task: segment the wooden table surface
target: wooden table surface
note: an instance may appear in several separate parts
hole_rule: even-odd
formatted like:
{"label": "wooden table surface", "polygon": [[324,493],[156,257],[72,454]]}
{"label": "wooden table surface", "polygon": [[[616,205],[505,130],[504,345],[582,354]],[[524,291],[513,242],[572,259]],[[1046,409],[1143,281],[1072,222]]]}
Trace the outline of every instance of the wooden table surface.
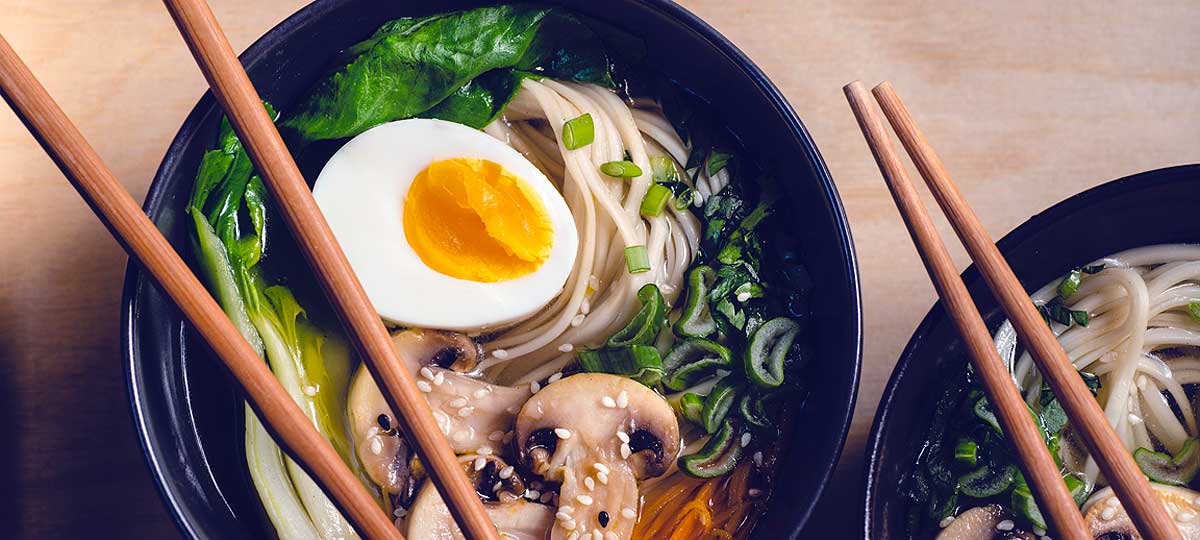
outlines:
{"label": "wooden table surface", "polygon": [[[850,218],[859,255],[865,308],[865,355],[855,420],[837,475],[810,528],[812,538],[848,538],[858,529],[863,448],[878,398],[900,351],[935,296],[841,94],[841,86],[852,79],[893,81],[995,238],[1051,204],[1104,181],[1140,171],[1200,160],[1200,3],[1184,1],[1118,2],[1024,0],[1004,2],[764,1],[692,0],[684,3],[745,50],[783,90],[808,126],[834,175]],[[126,258],[8,109],[0,107],[0,414],[0,494],[0,524],[19,538],[178,538],[151,482],[130,420],[118,341],[118,306]],[[0,29],[137,198],[142,197],[170,139],[206,86],[160,3],[142,0],[3,0]],[[238,50],[303,4],[303,0],[213,0],[215,10]],[[956,247],[955,260],[965,267],[966,255]]]}

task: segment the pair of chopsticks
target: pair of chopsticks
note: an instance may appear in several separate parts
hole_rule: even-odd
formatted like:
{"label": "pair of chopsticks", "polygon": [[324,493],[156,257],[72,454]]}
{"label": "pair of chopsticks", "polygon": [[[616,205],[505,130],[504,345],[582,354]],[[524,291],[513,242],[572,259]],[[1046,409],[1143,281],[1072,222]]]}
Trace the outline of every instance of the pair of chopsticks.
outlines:
{"label": "pair of chopsticks", "polygon": [[[198,280],[5,40],[0,36],[0,92],[112,234],[135,259],[139,261],[180,308],[245,390],[248,400],[280,444],[311,475],[365,538],[404,540],[389,517],[302,412]],[[167,7],[258,171],[262,174],[301,249],[388,402],[468,540],[496,540],[498,534],[412,378],[392,346],[386,330],[323,217],[297,167],[205,0],[164,0]]]}
{"label": "pair of chopsticks", "polygon": [[[1178,529],[1153,492],[1148,481],[1118,437],[1099,406],[1013,272],[953,182],[950,175],[889,82],[874,87],[872,93],[948,219],[1042,373],[1143,538],[1158,540],[1183,540]],[[966,343],[990,403],[1016,451],[1040,507],[1060,539],[1090,540],[1085,524],[1021,396],[995,348],[992,338],[901,162],[879,116],[869,102],[865,86],[858,80],[844,87],[845,94],[942,301]]]}

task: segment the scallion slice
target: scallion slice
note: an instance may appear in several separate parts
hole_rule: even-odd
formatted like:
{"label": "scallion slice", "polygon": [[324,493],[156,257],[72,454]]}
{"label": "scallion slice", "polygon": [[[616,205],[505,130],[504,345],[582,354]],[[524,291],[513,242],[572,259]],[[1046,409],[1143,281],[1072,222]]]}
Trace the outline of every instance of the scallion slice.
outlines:
{"label": "scallion slice", "polygon": [[610,348],[638,345],[648,345],[653,343],[658,333],[665,323],[667,312],[665,301],[656,285],[651,282],[642,286],[637,293],[637,297],[641,303],[641,308],[625,326],[610,337],[606,344]]}
{"label": "scallion slice", "polygon": [[702,265],[691,270],[688,275],[686,304],[680,317],[674,326],[675,333],[680,336],[701,338],[709,335],[716,331],[717,326],[709,308],[708,301],[709,290],[716,280],[716,273],[711,267]]}
{"label": "scallion slice", "polygon": [[729,419],[725,419],[716,434],[712,435],[700,451],[694,454],[681,457],[678,462],[680,468],[691,475],[700,478],[712,478],[724,475],[732,470],[738,463],[744,450],[740,444],[739,427]]}
{"label": "scallion slice", "polygon": [[621,161],[615,161],[604,163],[600,166],[600,171],[611,177],[618,178],[634,178],[642,176],[643,172],[639,166],[631,161],[625,160]]}
{"label": "scallion slice", "polygon": [[650,266],[648,252],[645,245],[635,245],[625,248],[624,252],[628,271],[632,274],[642,273],[650,270]]}
{"label": "scallion slice", "polygon": [[784,377],[784,361],[800,328],[796,322],[786,317],[778,317],[765,323],[756,330],[750,339],[744,355],[745,370],[750,379],[759,386],[771,388],[782,384]]}
{"label": "scallion slice", "polygon": [[586,113],[582,115],[566,122],[563,127],[562,140],[565,147],[569,150],[574,150],[585,147],[593,142],[594,138],[594,125],[593,120],[590,114]]}
{"label": "scallion slice", "polygon": [[641,215],[648,217],[656,217],[661,216],[666,207],[671,195],[671,190],[663,185],[657,184],[653,184],[649,188],[642,202],[640,209]]}
{"label": "scallion slice", "polygon": [[1192,302],[1188,304],[1187,310],[1192,319],[1200,323],[1200,302]]}

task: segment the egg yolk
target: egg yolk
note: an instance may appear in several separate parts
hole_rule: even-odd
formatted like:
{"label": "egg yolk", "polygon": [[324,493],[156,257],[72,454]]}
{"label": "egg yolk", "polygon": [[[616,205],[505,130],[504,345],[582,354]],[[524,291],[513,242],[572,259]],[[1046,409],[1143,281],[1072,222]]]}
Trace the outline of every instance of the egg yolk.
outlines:
{"label": "egg yolk", "polygon": [[403,204],[403,223],[408,242],[424,263],[434,270],[452,277],[479,282],[494,282],[512,279],[535,272],[550,254],[553,243],[553,225],[538,195],[524,182],[498,164],[487,160],[471,158],[455,158],[432,163],[415,177]]}

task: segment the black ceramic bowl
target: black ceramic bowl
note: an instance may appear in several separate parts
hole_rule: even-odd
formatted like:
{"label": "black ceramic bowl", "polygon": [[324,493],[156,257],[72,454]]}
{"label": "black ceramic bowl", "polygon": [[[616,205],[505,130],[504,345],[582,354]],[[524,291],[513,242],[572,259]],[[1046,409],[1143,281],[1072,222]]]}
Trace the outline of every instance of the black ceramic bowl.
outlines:
{"label": "black ceramic bowl", "polygon": [[[559,2],[572,10],[618,25],[647,41],[650,66],[714,104],[719,116],[786,188],[780,225],[799,237],[817,287],[812,299],[818,362],[813,363],[811,391],[797,417],[793,440],[772,505],[756,533],[761,538],[785,538],[797,535],[827,481],[844,442],[856,393],[860,360],[861,316],[857,271],[847,223],[830,175],[800,120],[763,73],[733,45],[693,15],[668,1],[597,2],[583,0]],[[147,459],[167,506],[186,537],[235,539],[273,537],[245,471],[240,423],[241,400],[230,377],[182,320],[177,310],[135,265],[129,266],[123,304],[123,334],[133,412]],[[311,4],[270,31],[240,57],[262,97],[286,112],[323,73],[341,49],[366,37],[388,19],[464,8],[463,2],[374,2],[367,0],[322,0]],[[210,95],[204,96],[189,116],[168,150],[144,204],[151,218],[181,252],[188,252],[182,211],[202,153],[212,144],[221,114]]]}
{"label": "black ceramic bowl", "polygon": [[[1151,171],[1116,180],[1071,197],[1033,217],[998,242],[999,247],[1027,291],[1032,292],[1080,265],[1132,247],[1166,243],[1200,243],[1200,227],[1195,220],[1196,208],[1200,208],[1200,164]],[[897,493],[902,476],[911,469],[944,375],[967,361],[965,349],[954,326],[939,303],[930,310],[907,345],[881,398],[869,441],[863,537],[870,540],[907,540],[906,518],[907,504]],[[964,272],[963,277],[989,328],[994,330],[1006,319],[974,265]]]}

